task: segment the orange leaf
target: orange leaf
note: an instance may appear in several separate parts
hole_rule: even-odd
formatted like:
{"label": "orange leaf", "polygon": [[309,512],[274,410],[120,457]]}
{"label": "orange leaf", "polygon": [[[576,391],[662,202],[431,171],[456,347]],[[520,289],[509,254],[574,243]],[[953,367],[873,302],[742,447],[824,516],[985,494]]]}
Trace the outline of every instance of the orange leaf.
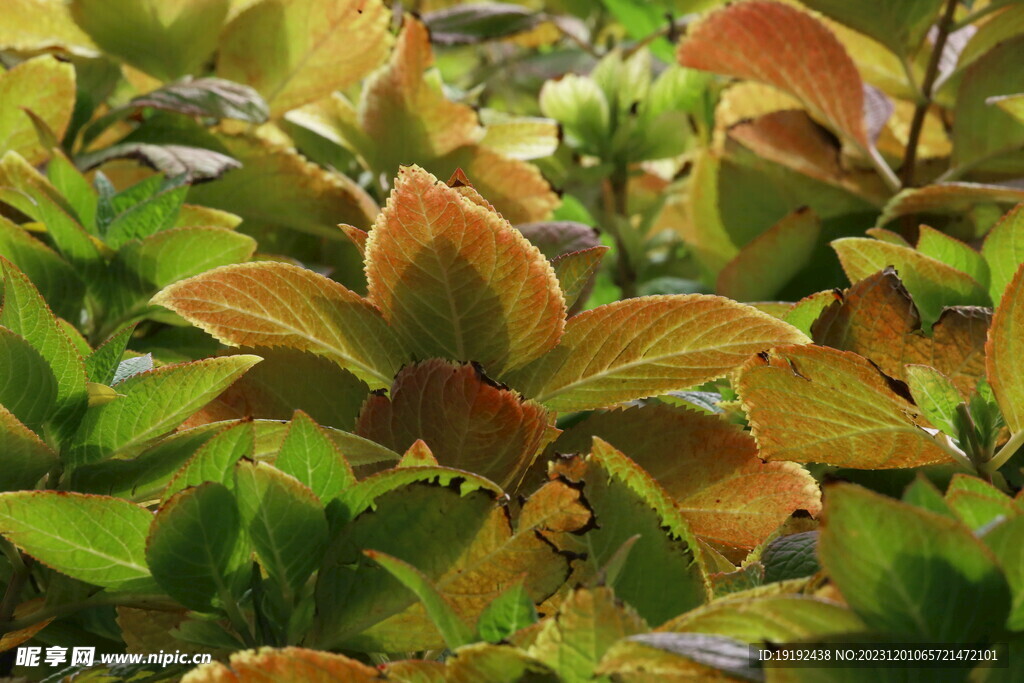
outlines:
{"label": "orange leaf", "polygon": [[269,261],[221,267],[171,285],[153,297],[152,303],[167,307],[229,346],[283,346],[326,356],[374,386],[387,386],[405,357],[376,307],[341,285],[312,271],[288,264]]}
{"label": "orange leaf", "polygon": [[881,469],[911,467],[950,461],[949,457],[921,427],[919,411],[909,400],[906,386],[889,378],[868,360],[856,354],[817,346],[781,346],[751,359],[740,372],[737,388],[763,459],[816,462],[860,469]]}
{"label": "orange leaf", "polygon": [[893,269],[885,269],[854,284],[825,309],[811,327],[816,343],[865,356],[878,365],[881,370],[892,377],[906,380],[904,365],[909,364],[923,364],[933,367],[949,377],[965,397],[970,395],[985,372],[984,347],[990,315],[986,309],[975,307],[953,307],[945,309],[927,337],[922,329],[918,311]]}
{"label": "orange leaf", "polygon": [[338,654],[295,647],[275,648],[264,647],[257,650],[247,650],[233,653],[228,663],[212,662],[191,671],[182,678],[182,683],[275,683],[279,681],[302,681],[306,683],[378,683],[381,679],[378,670],[360,662]]}
{"label": "orange leaf", "polygon": [[865,151],[872,145],[865,121],[865,100],[864,87],[855,65],[838,39],[820,22],[808,14],[790,6],[772,2],[753,1],[734,4],[712,13],[690,30],[678,49],[677,59],[684,66],[766,83],[792,94],[828,122],[832,128],[848,137]]}
{"label": "orange leaf", "polygon": [[420,358],[440,357],[481,363],[487,371],[496,374],[522,366],[554,347],[564,328],[565,305],[554,271],[545,257],[502,217],[475,203],[417,166],[401,169],[392,194],[371,231],[366,246],[366,270],[370,300],[376,303],[408,351]]}
{"label": "orange leaf", "polygon": [[1021,359],[1024,352],[1024,263],[1017,270],[996,309],[986,346],[987,369],[988,379],[1008,427],[1015,433],[1024,427],[1024,375],[1021,371]]}
{"label": "orange leaf", "polygon": [[779,344],[806,342],[806,337],[793,327],[755,309],[718,296],[693,294],[650,296],[620,301],[583,312],[569,320],[562,342],[552,351],[529,366],[502,378],[553,410],[582,410],[604,407],[620,402],[683,389],[723,376],[746,360],[750,355]]}
{"label": "orange leaf", "polygon": [[663,404],[595,414],[564,433],[548,450],[568,453],[588,450],[593,436],[597,436],[621,450],[655,479],[673,499],[695,534],[705,540],[739,547],[752,548],[764,540],[796,510],[803,509],[815,516],[821,509],[821,497],[817,484],[806,470],[791,462],[762,462],[754,439],[740,427],[713,416]]}
{"label": "orange leaf", "polygon": [[435,359],[404,368],[398,373],[389,398],[381,395],[372,395],[364,405],[356,424],[356,433],[399,452],[407,451],[421,438],[442,466],[466,470],[490,479],[503,488],[514,486],[540,450],[546,445],[548,433],[548,414],[538,403],[523,400],[518,394],[488,379],[475,367]]}

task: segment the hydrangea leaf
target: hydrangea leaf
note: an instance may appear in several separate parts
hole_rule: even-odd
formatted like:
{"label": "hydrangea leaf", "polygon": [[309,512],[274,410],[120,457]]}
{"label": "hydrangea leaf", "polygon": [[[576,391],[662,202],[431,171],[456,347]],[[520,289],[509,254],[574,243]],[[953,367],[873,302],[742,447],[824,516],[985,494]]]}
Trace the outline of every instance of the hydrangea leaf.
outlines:
{"label": "hydrangea leaf", "polygon": [[902,58],[907,58],[913,55],[930,27],[936,22],[942,0],[869,0],[857,3],[847,3],[842,0],[800,0],[803,4],[878,41]]}
{"label": "hydrangea leaf", "polygon": [[982,246],[982,254],[991,273],[989,291],[993,303],[999,301],[1017,269],[1024,260],[1024,204],[1020,204],[1003,217],[988,233]]}
{"label": "hydrangea leaf", "polygon": [[328,683],[332,681],[344,681],[348,683],[377,683],[380,679],[380,672],[375,668],[343,655],[295,647],[235,651],[226,663],[216,661],[200,666],[185,674],[181,683],[223,683],[227,681],[284,680],[300,680],[312,683]]}
{"label": "hydrangea leaf", "polygon": [[986,362],[987,376],[1007,426],[1015,433],[1024,427],[1024,375],[1020,371],[1020,360],[1024,343],[1024,265],[1020,265],[996,308],[986,345]]}
{"label": "hydrangea leaf", "polygon": [[919,237],[916,247],[918,251],[969,275],[980,284],[987,288],[990,280],[990,275],[988,267],[982,255],[966,244],[927,225],[921,225],[919,229]]}
{"label": "hydrangea leaf", "polygon": [[195,453],[175,474],[168,483],[162,495],[162,502],[166,502],[175,494],[189,487],[198,485],[208,481],[218,482],[230,488],[234,488],[234,464],[244,457],[252,458],[255,448],[255,436],[252,421],[239,421],[221,430],[197,449]]}
{"label": "hydrangea leaf", "polygon": [[142,589],[153,586],[145,558],[145,542],[152,516],[145,508],[118,498],[54,491],[21,491],[0,494],[0,532],[11,542],[46,565],[76,579],[108,588]]}
{"label": "hydrangea leaf", "polygon": [[925,214],[962,214],[981,204],[995,203],[1012,204],[1024,202],[1024,191],[1010,186],[960,182],[930,184],[920,188],[907,188],[893,196],[885,206],[876,223],[876,227],[883,227],[893,220],[906,215]]}
{"label": "hydrangea leaf", "polygon": [[695,534],[706,541],[738,547],[752,548],[764,540],[797,509],[804,509],[813,515],[820,511],[821,504],[818,486],[808,472],[794,463],[762,462],[753,438],[739,427],[715,416],[665,405],[654,405],[595,414],[567,431],[553,443],[549,450],[565,453],[586,451],[593,436],[597,436],[619,449],[657,481],[671,497]]}
{"label": "hydrangea leaf", "polygon": [[43,55],[23,62],[5,73],[0,73],[0,156],[9,151],[15,151],[32,164],[38,164],[48,156],[48,151],[40,141],[32,120],[24,110],[29,110],[43,122],[58,138],[63,135],[70,122],[75,100],[75,71],[70,63],[62,62],[50,55]]}
{"label": "hydrangea leaf", "polygon": [[437,359],[404,368],[398,373],[389,397],[372,395],[364,405],[357,422],[356,433],[379,443],[397,452],[404,452],[420,438],[424,441],[440,464],[473,472],[492,480],[505,490],[514,487],[550,437],[547,411],[534,401],[524,401],[518,394],[491,381],[474,366],[456,364]]}
{"label": "hydrangea leaf", "polygon": [[522,366],[556,345],[564,325],[565,305],[554,271],[545,257],[501,216],[469,200],[422,169],[416,166],[401,169],[390,199],[372,229],[365,248],[369,299],[378,306],[408,351],[420,358],[440,357],[481,363],[487,372],[496,374]]}
{"label": "hydrangea leaf", "polygon": [[288,264],[269,261],[221,267],[171,285],[153,298],[152,303],[165,306],[205,330],[221,342],[234,346],[283,346],[326,356],[374,386],[386,386],[405,357],[376,307],[341,285],[312,271]]}
{"label": "hydrangea leaf", "polygon": [[57,462],[57,454],[34,433],[23,424],[4,406],[0,404],[0,491],[10,491],[34,488],[36,483]]}
{"label": "hydrangea leaf", "polygon": [[21,53],[32,53],[57,50],[81,57],[92,58],[98,56],[98,49],[89,37],[74,23],[66,3],[62,0],[9,0],[4,7],[5,16],[0,28],[0,44],[5,49]]}
{"label": "hydrangea leaf", "polygon": [[31,430],[41,434],[45,423],[53,413],[58,393],[58,384],[53,371],[46,359],[23,337],[4,327],[0,327],[0,371],[4,379],[0,387],[0,403]]}
{"label": "hydrangea leaf", "polygon": [[287,433],[274,461],[275,466],[283,472],[292,476],[311,490],[325,504],[337,497],[357,483],[351,466],[341,451],[320,426],[301,410],[296,410],[290,422]]}
{"label": "hydrangea leaf", "polygon": [[793,327],[755,309],[721,297],[705,295],[659,295],[621,301],[586,311],[570,319],[561,342],[555,349],[520,371],[506,374],[502,379],[554,411],[581,410],[604,407],[620,402],[685,389],[722,376],[741,364],[752,354],[778,344],[806,342],[806,337]]}
{"label": "hydrangea leaf", "polygon": [[885,375],[868,360],[853,353],[809,345],[805,346],[782,346],[751,359],[740,372],[737,388],[762,456],[766,460],[788,460],[798,462],[816,462],[861,469],[880,469],[917,466],[950,461],[949,457],[922,428],[920,415],[904,385]]}
{"label": "hydrangea leaf", "polygon": [[971,642],[1000,631],[1011,606],[1008,586],[993,554],[963,524],[850,484],[839,484],[828,488],[824,525],[819,538],[819,556],[826,571],[852,609],[861,617],[869,628],[883,632],[910,635],[939,642]]}
{"label": "hydrangea leaf", "polygon": [[49,247],[33,237],[26,230],[0,215],[0,255],[12,262],[29,277],[56,315],[63,318],[72,318],[80,312],[84,291],[84,287],[77,273],[68,263]]}
{"label": "hydrangea leaf", "polygon": [[381,0],[291,0],[287,2],[256,3],[242,12],[229,23],[221,36],[217,72],[220,77],[252,86],[264,96],[274,117],[357,83],[384,60],[391,42],[388,30],[390,12]]}

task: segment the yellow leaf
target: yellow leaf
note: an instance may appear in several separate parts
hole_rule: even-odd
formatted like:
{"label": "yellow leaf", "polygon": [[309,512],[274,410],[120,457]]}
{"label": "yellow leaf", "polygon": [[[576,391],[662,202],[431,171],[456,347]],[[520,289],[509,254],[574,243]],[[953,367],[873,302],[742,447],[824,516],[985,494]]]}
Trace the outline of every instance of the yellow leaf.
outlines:
{"label": "yellow leaf", "polygon": [[47,55],[27,60],[5,73],[0,73],[0,156],[9,151],[15,151],[33,165],[38,164],[47,157],[48,152],[40,142],[32,121],[24,110],[29,110],[38,117],[60,138],[66,130],[71,118],[75,100],[75,71],[70,63],[62,62],[51,56]]}

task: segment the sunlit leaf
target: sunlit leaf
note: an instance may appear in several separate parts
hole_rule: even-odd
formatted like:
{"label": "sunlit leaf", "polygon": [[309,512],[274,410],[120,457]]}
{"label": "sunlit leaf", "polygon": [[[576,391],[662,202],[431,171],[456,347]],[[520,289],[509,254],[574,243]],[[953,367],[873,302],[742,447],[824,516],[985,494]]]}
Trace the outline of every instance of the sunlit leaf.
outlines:
{"label": "sunlit leaf", "polygon": [[1007,621],[1007,628],[1019,631],[1024,624],[1024,547],[1019,542],[1020,535],[1024,530],[1024,516],[1017,516],[1001,523],[982,537],[983,542],[992,550],[1002,566],[1013,593],[1013,602],[1010,616]]}
{"label": "sunlit leaf", "polygon": [[513,586],[496,598],[481,614],[477,624],[477,629],[481,638],[491,643],[498,643],[522,628],[529,626],[537,621],[538,617],[534,603],[526,591],[522,583]]}
{"label": "sunlit leaf", "polygon": [[893,220],[905,215],[926,214],[944,215],[965,213],[979,204],[995,203],[1016,204],[1024,201],[1024,191],[1007,185],[996,185],[960,182],[930,184],[920,188],[905,189],[896,194],[885,207],[875,224],[880,228]]}
{"label": "sunlit leaf", "polygon": [[980,253],[961,241],[926,225],[921,225],[919,231],[919,238],[916,246],[917,250],[958,270],[969,275],[984,287],[988,287],[990,276],[988,266]]}
{"label": "sunlit leaf", "polygon": [[910,364],[904,367],[908,385],[915,402],[926,419],[934,426],[950,436],[957,437],[956,418],[957,406],[964,400],[954,384],[941,372],[927,365]]}
{"label": "sunlit leaf", "polygon": [[1024,262],[1024,204],[1021,204],[1002,217],[987,235],[982,247],[982,252],[991,274],[989,292],[993,302],[999,301],[1020,264]]}
{"label": "sunlit leaf", "polygon": [[[560,140],[560,130],[557,122],[548,118],[515,116],[496,110],[485,109],[480,113],[481,121],[485,126],[485,132],[480,144],[509,158],[524,160],[529,160],[549,156],[555,152]],[[436,42],[437,34],[432,34],[431,39]]]}
{"label": "sunlit leaf", "polygon": [[972,530],[980,534],[980,529],[997,522],[1002,518],[1013,518],[1024,514],[1024,507],[1017,506],[1010,497],[992,485],[974,476],[962,473],[958,473],[953,475],[945,494],[945,502],[958,518]]}
{"label": "sunlit leaf", "polygon": [[804,342],[807,338],[794,328],[752,308],[721,297],[702,295],[661,295],[625,300],[586,311],[570,319],[561,343],[553,350],[522,370],[501,378],[553,410],[580,410],[604,407],[623,401],[684,389],[724,375],[755,353],[778,344]]}
{"label": "sunlit leaf", "polygon": [[218,268],[172,285],[153,298],[153,303],[166,306],[224,343],[235,346],[283,346],[324,355],[376,386],[387,386],[404,357],[377,308],[341,285],[309,270],[278,262],[263,262]]}
{"label": "sunlit leaf", "polygon": [[221,35],[217,72],[220,77],[252,86],[265,97],[274,117],[356,83],[384,60],[390,43],[388,28],[390,13],[381,0],[292,0],[288,2],[268,2],[255,4],[233,19]]}
{"label": "sunlit leaf", "polygon": [[[39,141],[36,130],[31,119],[24,110],[29,110],[58,136],[62,136],[70,121],[75,99],[75,71],[70,63],[58,61],[54,56],[46,55],[25,61],[5,73],[0,73],[0,156],[9,151],[17,152],[33,164],[38,164],[48,156],[48,151]],[[4,24],[10,19],[5,17]]]}
{"label": "sunlit leaf", "polygon": [[122,499],[55,491],[24,491],[0,494],[0,532],[10,541],[46,565],[81,581],[109,588],[144,588],[152,584],[145,560],[145,542],[152,515],[148,510]]}
{"label": "sunlit leaf", "polygon": [[380,679],[379,670],[358,661],[339,654],[295,647],[288,647],[279,649],[269,648],[234,652],[226,664],[218,661],[205,664],[187,673],[182,679],[182,683],[226,683],[230,682],[263,683],[284,680],[304,681],[310,683],[334,683],[341,680],[347,683],[377,683]]}
{"label": "sunlit leaf", "polygon": [[514,487],[549,438],[547,412],[537,403],[524,400],[514,392],[494,383],[475,367],[434,360],[407,367],[398,373],[389,397],[372,395],[364,405],[356,426],[356,433],[386,446],[397,452],[406,451],[417,439],[422,439],[442,465],[475,472],[494,481],[502,488]]}
{"label": "sunlit leaf", "polygon": [[4,20],[0,25],[0,44],[5,49],[26,53],[55,50],[64,51],[80,57],[95,57],[98,53],[97,48],[86,34],[73,21],[67,6],[63,0],[11,0],[4,5]]}
{"label": "sunlit leaf", "polygon": [[254,430],[251,422],[241,421],[223,429],[199,447],[194,454],[177,472],[164,490],[161,499],[164,503],[179,491],[210,481],[224,484],[230,488],[234,488],[234,465],[243,457],[252,458],[255,446]]}
{"label": "sunlit leaf", "polygon": [[14,263],[20,270],[26,274],[46,300],[51,309],[59,316],[64,318],[73,317],[80,312],[84,290],[84,286],[73,268],[53,250],[4,217],[0,215],[0,255]]}
{"label": "sunlit leaf", "polygon": [[928,30],[937,19],[943,0],[868,0],[856,3],[847,3],[842,0],[800,0],[803,4],[876,39],[902,58],[907,58],[916,51]]}
{"label": "sunlit leaf", "polygon": [[836,300],[836,294],[834,290],[825,290],[806,296],[800,300],[782,316],[782,320],[795,327],[808,336],[811,336],[812,325],[826,308]]}
{"label": "sunlit leaf", "polygon": [[541,253],[496,213],[475,204],[418,167],[402,168],[390,199],[371,231],[366,247],[366,270],[370,298],[379,308],[407,349],[420,358],[439,357],[481,363],[486,371],[496,374],[522,366],[556,345],[564,326],[565,306],[553,269]]}
{"label": "sunlit leaf", "polygon": [[918,409],[901,392],[905,392],[866,359],[853,353],[809,345],[779,347],[765,355],[751,359],[740,372],[737,388],[763,459],[819,462],[860,469],[879,469],[916,466],[949,461],[949,457],[920,426]]}
{"label": "sunlit leaf", "polygon": [[295,478],[309,488],[325,504],[357,483],[352,469],[342,453],[325,432],[305,413],[296,409],[274,463],[277,468]]}
{"label": "sunlit leaf", "polygon": [[1024,375],[1019,370],[1024,341],[1024,264],[1017,269],[996,308],[986,345],[986,365],[988,381],[995,395],[1007,426],[1014,432],[1024,428]]}

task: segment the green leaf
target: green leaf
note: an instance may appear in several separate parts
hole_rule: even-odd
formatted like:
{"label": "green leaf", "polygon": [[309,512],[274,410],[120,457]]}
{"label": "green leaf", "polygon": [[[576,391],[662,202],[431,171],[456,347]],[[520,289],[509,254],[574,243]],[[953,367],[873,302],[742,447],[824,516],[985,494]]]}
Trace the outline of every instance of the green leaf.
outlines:
{"label": "green leaf", "polygon": [[943,262],[959,271],[967,274],[987,289],[990,281],[989,269],[982,255],[966,244],[926,225],[921,225],[920,229],[917,250],[926,255]]}
{"label": "green leaf", "polygon": [[953,519],[958,519],[944,498],[942,493],[924,474],[919,473],[912,483],[906,488],[902,497],[902,501],[928,511]]}
{"label": "green leaf", "polygon": [[201,67],[217,46],[218,37],[231,5],[230,0],[191,0],[169,3],[158,0],[74,0],[70,7],[74,20],[104,51],[157,78],[165,81],[201,71]]}
{"label": "green leaf", "polygon": [[1009,589],[992,553],[963,525],[930,512],[901,503],[851,484],[836,484],[826,491],[825,523],[819,541],[819,554],[822,564],[850,607],[873,629],[936,642],[969,643],[998,632],[1009,611]]}
{"label": "green leaf", "polygon": [[612,647],[603,659],[597,671],[604,674],[619,674],[625,677],[634,672],[642,673],[655,672],[659,675],[666,676],[676,673],[683,678],[698,678],[703,674],[708,676],[725,674],[730,679],[757,682],[764,680],[763,670],[751,662],[750,649],[748,645],[735,639],[722,636],[692,633],[648,633],[631,636]]}
{"label": "green leaf", "polygon": [[897,245],[868,238],[843,238],[831,242],[851,283],[855,283],[891,266],[895,268],[921,313],[923,328],[928,329],[938,319],[944,307],[963,305],[984,305],[988,303],[987,288],[969,275],[918,251]]}
{"label": "green leaf", "polygon": [[1018,267],[1024,262],[1024,204],[1020,204],[1004,216],[987,235],[982,246],[982,252],[991,274],[989,290],[993,302],[999,302]]}
{"label": "green leaf", "polygon": [[606,155],[608,142],[611,134],[609,104],[604,94],[595,82],[589,78],[570,73],[560,79],[547,81],[540,91],[539,100],[541,112],[546,116],[558,120],[562,125],[569,143],[581,152],[601,157]]}
{"label": "green leaf", "polygon": [[234,486],[234,466],[241,458],[252,457],[255,446],[253,425],[251,421],[242,421],[225,428],[201,446],[169,482],[162,496],[162,501],[166,502],[172,495],[191,486],[195,486],[208,481],[220,483],[230,488]]}
{"label": "green leaf", "polygon": [[536,607],[525,589],[524,584],[520,582],[511,587],[490,603],[480,616],[477,623],[477,631],[484,640],[491,643],[498,643],[521,629],[537,622],[538,618]]}
{"label": "green leaf", "polygon": [[142,240],[127,242],[117,255],[117,260],[139,277],[148,293],[154,288],[163,288],[179,280],[193,276],[219,266],[246,261],[253,255],[257,243],[249,236],[221,228],[203,227],[169,228]]}
{"label": "green leaf", "polygon": [[408,563],[383,553],[367,549],[363,554],[379,564],[407,588],[414,593],[422,603],[441,634],[448,648],[453,650],[461,646],[474,642],[475,638],[472,630],[458,615],[444,597],[432,584],[429,578],[413,566]]}
{"label": "green leaf", "polygon": [[609,248],[602,245],[557,256],[552,261],[552,266],[554,270],[564,297],[567,308],[571,309],[579,304],[584,303],[593,286],[594,279],[599,270],[603,258]]}
{"label": "green leaf", "polygon": [[145,562],[145,545],[152,514],[144,508],[121,499],[56,491],[23,491],[0,494],[0,532],[17,546],[43,563],[73,578],[107,588],[132,590],[151,586],[150,574]]}
{"label": "green leaf", "polygon": [[31,118],[26,113],[27,109],[59,137],[63,135],[70,121],[75,100],[75,70],[70,63],[58,60],[55,55],[42,55],[25,61],[6,72],[0,72],[0,156],[9,151],[16,152],[33,164],[40,164],[49,154],[39,139]]}
{"label": "green leaf", "polygon": [[953,476],[945,495],[945,501],[959,519],[971,529],[977,532],[1001,517],[1012,518],[1024,514],[1024,508],[1015,505],[1013,500],[992,485],[974,476],[958,473]]}
{"label": "green leaf", "polygon": [[760,561],[764,566],[764,582],[768,583],[806,577],[814,574],[820,569],[816,554],[819,531],[810,531],[783,536],[769,543],[762,552]]}
{"label": "green leaf", "polygon": [[0,255],[11,261],[28,276],[48,303],[55,314],[63,318],[75,319],[80,313],[85,287],[74,269],[53,250],[4,217],[0,215]]}
{"label": "green leaf", "polygon": [[223,484],[208,482],[178,494],[159,510],[150,529],[145,555],[154,579],[173,598],[192,610],[209,611],[216,600],[230,599],[242,536],[238,510],[233,495]]}
{"label": "green leaf", "polygon": [[61,152],[54,150],[46,168],[47,176],[54,187],[67,201],[74,212],[75,217],[85,228],[91,232],[95,229],[95,221],[98,198],[95,190],[83,173]]}
{"label": "green leaf", "polygon": [[48,364],[56,381],[54,412],[49,418],[59,433],[67,434],[73,431],[86,406],[87,399],[85,365],[74,344],[64,331],[45,302],[26,275],[4,259],[0,258],[4,276],[3,305],[0,311],[0,325],[25,338],[42,356]]}
{"label": "green leaf", "polygon": [[438,45],[469,45],[510,36],[529,31],[545,20],[544,14],[532,12],[528,8],[513,4],[500,2],[488,3],[475,3],[471,2],[430,12],[423,16],[423,20],[430,31],[431,41]]}
{"label": "green leaf", "polygon": [[188,186],[172,181],[165,181],[158,192],[129,204],[122,199],[121,210],[117,210],[116,204],[110,208],[117,213],[106,222],[102,229],[105,242],[114,249],[119,249],[130,240],[144,238],[172,227],[175,222],[188,190]]}
{"label": "green leaf", "polygon": [[10,491],[34,488],[38,480],[57,462],[57,454],[1,404],[0,406],[0,491]]}
{"label": "green leaf", "polygon": [[982,541],[992,550],[1002,567],[1013,593],[1011,611],[1005,626],[1010,630],[1019,631],[1024,630],[1024,544],[1020,543],[1024,529],[1024,516],[1019,515],[1001,523],[982,537]]}
{"label": "green leaf", "polygon": [[587,571],[592,574],[609,563],[622,545],[633,537],[640,535],[611,586],[619,598],[627,602],[647,621],[658,624],[707,602],[708,598],[703,572],[695,556],[698,546],[686,520],[666,492],[644,471],[620,452],[595,436],[592,454],[582,461],[579,457],[559,463],[555,470],[568,480],[584,486],[587,502],[596,514],[596,526],[577,540],[564,537],[569,550],[587,553]]}
{"label": "green leaf", "polygon": [[943,374],[930,366],[913,364],[907,364],[905,368],[905,373],[912,397],[926,419],[933,425],[952,438],[959,438],[956,422],[957,406],[964,401],[954,384]]}
{"label": "green leaf", "polygon": [[824,290],[805,297],[799,301],[787,312],[780,318],[798,329],[810,337],[813,323],[818,319],[824,309],[834,302],[836,298],[834,290]]}
{"label": "green leaf", "polygon": [[501,379],[555,411],[595,409],[620,402],[685,389],[724,375],[747,359],[750,355],[779,344],[807,342],[807,338],[796,329],[755,309],[721,297],[705,295],[662,295],[625,300],[586,311],[570,319],[561,341],[557,347],[521,370],[503,375]]}
{"label": "green leaf", "polygon": [[320,563],[328,541],[328,527],[323,508],[314,493],[299,481],[279,470],[266,464],[243,461],[237,467],[235,473],[235,487],[243,528],[247,531],[261,565],[285,590],[285,596],[294,596],[307,582]]}
{"label": "green leaf", "polygon": [[135,329],[135,325],[129,325],[120,329],[103,342],[84,359],[87,374],[89,381],[110,385],[113,381],[127,345]]}
{"label": "green leaf", "polygon": [[324,505],[356,484],[356,479],[351,467],[341,452],[326,433],[304,412],[296,410],[274,463],[281,471],[294,477],[310,489]]}
{"label": "green leaf", "polygon": [[908,59],[916,52],[927,32],[938,19],[939,11],[943,4],[942,0],[866,0],[850,3],[843,0],[800,0],[803,4],[882,43],[902,59]]}
{"label": "green leaf", "polygon": [[79,465],[106,459],[118,453],[126,453],[171,430],[211,400],[258,361],[258,357],[240,355],[166,366],[132,377],[119,385],[117,390],[125,396],[111,403],[88,408],[75,437],[75,443],[67,455],[70,462]]}
{"label": "green leaf", "polygon": [[42,355],[22,337],[4,327],[0,328],[0,403],[32,431],[42,433],[43,424],[53,414],[58,388],[54,373]]}
{"label": "green leaf", "polygon": [[1006,424],[1014,434],[1024,428],[1024,373],[1019,372],[1024,342],[1024,263],[1017,270],[996,308],[986,343],[986,368],[988,380]]}

